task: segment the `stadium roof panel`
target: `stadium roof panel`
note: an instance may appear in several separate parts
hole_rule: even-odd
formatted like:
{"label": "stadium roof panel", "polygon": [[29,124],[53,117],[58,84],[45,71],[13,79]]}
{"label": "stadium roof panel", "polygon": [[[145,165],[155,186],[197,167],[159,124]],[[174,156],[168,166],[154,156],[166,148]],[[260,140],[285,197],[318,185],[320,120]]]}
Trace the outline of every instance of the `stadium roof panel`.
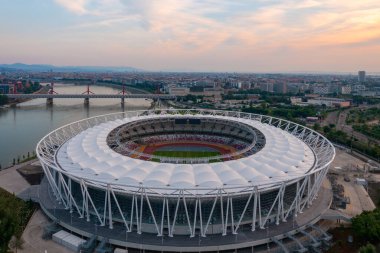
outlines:
{"label": "stadium roof panel", "polygon": [[[116,181],[119,185],[129,186],[164,187],[160,191],[165,191],[165,187],[169,189],[176,188],[216,187],[231,186],[237,185],[244,186],[260,185],[266,183],[277,182],[281,179],[286,180],[294,179],[307,173],[313,166],[315,162],[315,155],[308,145],[293,135],[279,128],[250,119],[213,115],[195,115],[191,114],[181,115],[157,115],[144,115],[109,121],[88,129],[73,137],[60,148],[57,155],[57,159],[62,169],[74,176],[105,183]],[[153,120],[166,117],[205,118],[215,118],[238,122],[254,127],[264,135],[266,140],[265,145],[261,150],[254,154],[243,158],[229,161],[198,164],[184,164],[162,163],[137,159],[117,153],[108,146],[106,140],[109,133],[117,127],[135,121],[145,119]]]}

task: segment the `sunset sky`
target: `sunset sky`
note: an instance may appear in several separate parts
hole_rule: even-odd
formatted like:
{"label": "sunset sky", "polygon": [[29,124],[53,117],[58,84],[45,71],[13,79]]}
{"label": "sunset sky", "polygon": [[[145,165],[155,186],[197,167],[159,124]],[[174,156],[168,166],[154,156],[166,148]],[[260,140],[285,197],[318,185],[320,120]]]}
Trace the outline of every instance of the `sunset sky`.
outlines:
{"label": "sunset sky", "polygon": [[128,66],[154,71],[226,71],[259,72],[353,72],[364,69],[368,72],[380,72],[380,0],[374,0],[206,0],[2,0],[0,7],[0,63],[13,63],[17,62],[62,65]]}

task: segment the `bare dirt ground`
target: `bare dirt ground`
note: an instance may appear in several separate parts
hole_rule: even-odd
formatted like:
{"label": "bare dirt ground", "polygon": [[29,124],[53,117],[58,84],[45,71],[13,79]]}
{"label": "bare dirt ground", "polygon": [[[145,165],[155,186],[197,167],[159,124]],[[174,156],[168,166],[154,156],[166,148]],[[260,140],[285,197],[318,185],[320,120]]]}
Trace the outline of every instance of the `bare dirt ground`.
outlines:
{"label": "bare dirt ground", "polygon": [[41,210],[37,210],[32,217],[23,233],[22,238],[24,241],[23,249],[17,252],[24,253],[71,253],[73,252],[60,245],[51,240],[43,240],[42,237],[43,231],[43,227],[47,225],[49,222],[46,217]]}
{"label": "bare dirt ground", "polygon": [[[336,149],[336,156],[331,166],[331,172],[339,175],[337,182],[344,186],[344,195],[350,198],[350,203],[346,205],[346,209],[342,209],[341,211],[346,214],[352,217],[357,215],[364,211],[369,211],[375,209],[375,205],[371,198],[364,187],[355,183],[355,179],[358,177],[362,178],[363,177],[367,178],[370,174],[365,172],[365,162],[357,158],[352,156],[348,153],[342,150]],[[347,179],[349,180],[347,183]]]}

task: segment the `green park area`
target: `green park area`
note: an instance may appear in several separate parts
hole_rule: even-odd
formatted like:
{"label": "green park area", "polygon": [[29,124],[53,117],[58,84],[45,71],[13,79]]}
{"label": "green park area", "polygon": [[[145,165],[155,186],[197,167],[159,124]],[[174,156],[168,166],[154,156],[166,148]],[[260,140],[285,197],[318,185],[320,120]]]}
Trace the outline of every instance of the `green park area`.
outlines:
{"label": "green park area", "polygon": [[356,131],[376,139],[380,139],[380,124],[379,126],[380,118],[380,109],[378,108],[368,108],[364,109],[361,109],[351,110],[348,115],[346,122],[347,124],[352,125],[352,128]]}

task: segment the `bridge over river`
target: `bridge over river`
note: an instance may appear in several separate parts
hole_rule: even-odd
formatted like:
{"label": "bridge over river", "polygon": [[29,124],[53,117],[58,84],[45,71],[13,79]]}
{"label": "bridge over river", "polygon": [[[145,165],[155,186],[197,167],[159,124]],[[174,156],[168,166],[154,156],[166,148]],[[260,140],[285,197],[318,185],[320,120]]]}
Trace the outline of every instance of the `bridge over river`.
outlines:
{"label": "bridge over river", "polygon": [[5,94],[8,98],[13,99],[26,99],[47,98],[47,104],[52,104],[54,99],[59,99],[66,98],[64,99],[76,98],[80,98],[84,99],[84,103],[87,104],[89,103],[89,99],[112,98],[120,99],[122,104],[124,104],[124,100],[130,98],[143,98],[156,100],[160,99],[161,100],[175,100],[176,96],[172,95],[162,94],[98,94],[87,93],[83,94]]}

